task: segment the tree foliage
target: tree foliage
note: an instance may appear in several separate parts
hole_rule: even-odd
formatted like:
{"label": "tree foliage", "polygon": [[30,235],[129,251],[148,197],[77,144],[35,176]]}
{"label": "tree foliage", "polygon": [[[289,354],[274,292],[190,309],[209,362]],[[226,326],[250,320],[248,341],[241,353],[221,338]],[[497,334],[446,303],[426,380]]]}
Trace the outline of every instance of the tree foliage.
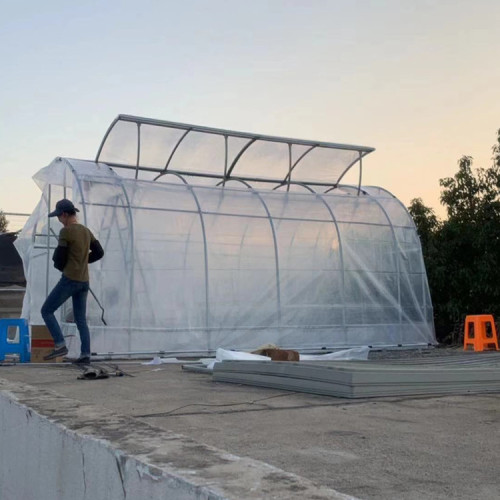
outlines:
{"label": "tree foliage", "polygon": [[431,208],[425,206],[421,198],[412,199],[410,206],[408,208],[416,226],[420,239],[424,253],[433,245],[434,238],[436,233],[439,229],[441,224],[434,212]]}
{"label": "tree foliage", "polygon": [[414,219],[421,241],[434,308],[436,332],[439,341],[459,341],[465,314],[493,314],[498,320],[500,316],[500,130],[498,130],[497,144],[493,148],[493,161],[491,167],[485,169],[473,167],[473,157],[465,156],[458,161],[458,172],[452,177],[441,179],[441,202],[446,208],[448,218],[444,221],[439,221],[432,210],[424,205],[421,199],[412,200],[409,210]]}
{"label": "tree foliage", "polygon": [[8,225],[8,221],[5,215],[1,209],[0,211],[0,233],[3,233],[7,231]]}

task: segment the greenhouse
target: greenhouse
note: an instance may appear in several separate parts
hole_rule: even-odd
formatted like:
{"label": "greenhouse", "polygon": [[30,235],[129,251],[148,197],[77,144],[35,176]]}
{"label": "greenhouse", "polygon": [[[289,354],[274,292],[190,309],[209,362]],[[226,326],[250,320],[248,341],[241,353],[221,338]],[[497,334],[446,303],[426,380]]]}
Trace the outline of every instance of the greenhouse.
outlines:
{"label": "greenhouse", "polygon": [[[105,250],[105,258],[90,266],[90,291],[87,314],[95,353],[132,354],[159,353],[212,353],[218,348],[248,350],[269,343],[285,348],[310,351],[358,346],[425,346],[435,343],[432,307],[419,239],[413,221],[402,203],[382,188],[362,186],[363,159],[373,148],[252,134],[121,115],[109,127],[94,161],[58,158],[33,176],[43,195],[15,244],[23,260],[28,287],[22,312],[32,325],[43,324],[39,308],[60,276],[50,261],[61,225],[47,216],[60,198],[70,198],[80,210],[79,220],[93,231]],[[59,311],[61,324],[72,353],[80,348],[69,300]]]}

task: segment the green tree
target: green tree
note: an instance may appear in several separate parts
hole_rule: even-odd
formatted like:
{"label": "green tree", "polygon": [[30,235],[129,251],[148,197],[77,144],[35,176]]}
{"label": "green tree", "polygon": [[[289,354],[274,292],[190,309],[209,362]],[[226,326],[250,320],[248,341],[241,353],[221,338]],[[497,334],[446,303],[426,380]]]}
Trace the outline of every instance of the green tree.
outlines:
{"label": "green tree", "polygon": [[[457,222],[474,223],[478,222],[484,214],[497,205],[499,201],[500,173],[500,153],[497,153],[490,168],[486,169],[479,168],[474,171],[472,167],[473,159],[469,156],[462,157],[459,161],[459,169],[454,177],[441,179],[439,184],[444,188],[441,194],[441,203],[446,206],[449,220]],[[498,149],[499,146],[494,146],[493,150]]]}
{"label": "green tree", "polygon": [[424,252],[430,248],[433,244],[436,233],[440,227],[440,222],[435,214],[434,210],[424,205],[424,204],[421,198],[416,198],[411,201],[408,209],[412,217],[417,228]]}
{"label": "green tree", "polygon": [[465,156],[459,160],[457,173],[452,177],[441,179],[441,203],[446,207],[448,218],[442,222],[437,219],[431,208],[426,207],[420,199],[412,200],[409,210],[414,219],[421,241],[434,308],[436,332],[439,341],[459,341],[465,315],[487,313],[500,317],[500,129],[493,150],[492,166],[486,169],[473,167],[473,157]]}
{"label": "green tree", "polygon": [[440,235],[442,257],[446,259],[447,267],[453,266],[450,270],[450,283],[458,293],[449,299],[449,310],[458,313],[460,308],[463,313],[500,312],[500,130],[494,148],[493,164],[487,169],[472,169],[472,158],[464,157],[460,159],[458,173],[452,178],[441,179],[440,183],[442,187],[441,201],[447,208],[448,218]]}
{"label": "green tree", "polygon": [[8,223],[8,221],[3,211],[1,209],[0,211],[0,233],[3,233],[7,231]]}

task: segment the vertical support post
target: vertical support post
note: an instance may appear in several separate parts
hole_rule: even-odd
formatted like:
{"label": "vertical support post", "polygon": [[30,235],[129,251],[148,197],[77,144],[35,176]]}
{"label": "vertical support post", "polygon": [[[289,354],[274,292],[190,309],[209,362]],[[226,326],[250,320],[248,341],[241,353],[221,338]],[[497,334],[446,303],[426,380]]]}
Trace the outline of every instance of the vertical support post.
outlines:
{"label": "vertical support post", "polygon": [[291,176],[292,168],[292,144],[288,142],[289,165],[288,178],[287,189],[287,193],[290,189]]}
{"label": "vertical support post", "polygon": [[140,161],[140,154],[141,150],[140,146],[141,142],[141,133],[140,135],[141,127],[141,123],[137,121],[137,151],[136,164],[135,179],[139,178],[138,177],[138,173]]}
{"label": "vertical support post", "polygon": [[228,136],[224,134],[225,148],[224,167],[224,174],[223,181],[222,185],[225,186],[227,172],[228,160]]}
{"label": "vertical support post", "polygon": [[[47,216],[47,241],[46,248],[47,252],[46,261],[46,298],[48,297],[49,281],[49,275],[50,253],[50,238],[51,222],[51,218]],[[48,191],[48,215],[51,210],[51,185],[49,182]]]}
{"label": "vertical support post", "polygon": [[[421,274],[422,280],[421,278],[422,298],[422,303],[424,314],[424,322],[427,323],[427,293],[426,293],[428,288],[426,272],[425,264],[423,258],[423,253],[421,247],[420,248],[422,272]],[[426,286],[427,283],[427,288]]]}
{"label": "vertical support post", "polygon": [[[88,224],[86,204],[82,184],[80,179],[78,175],[70,161],[66,159],[62,159],[64,162],[66,167],[69,168],[72,173],[80,194],[81,206],[83,217],[83,222],[86,227]],[[64,190],[65,192],[66,180],[66,168],[64,170]],[[65,314],[65,309],[61,307],[60,312],[61,315]],[[73,189],[73,197],[76,198],[76,194]]]}
{"label": "vertical support post", "polygon": [[357,195],[358,195],[359,197],[361,188],[362,180],[362,155],[360,151],[359,154],[359,178]]}
{"label": "vertical support post", "polygon": [[131,325],[132,319],[133,303],[134,281],[135,266],[134,251],[134,229],[133,218],[131,210],[131,203],[122,179],[121,184],[122,192],[123,192],[126,203],[127,210],[129,218],[130,230],[130,236],[129,267],[130,271],[129,288],[128,329],[128,352],[132,352],[131,343],[131,331],[132,327]]}
{"label": "vertical support post", "polygon": [[66,181],[67,183],[66,174],[66,169],[64,169],[64,173],[63,188],[63,198],[67,198],[67,194]]}

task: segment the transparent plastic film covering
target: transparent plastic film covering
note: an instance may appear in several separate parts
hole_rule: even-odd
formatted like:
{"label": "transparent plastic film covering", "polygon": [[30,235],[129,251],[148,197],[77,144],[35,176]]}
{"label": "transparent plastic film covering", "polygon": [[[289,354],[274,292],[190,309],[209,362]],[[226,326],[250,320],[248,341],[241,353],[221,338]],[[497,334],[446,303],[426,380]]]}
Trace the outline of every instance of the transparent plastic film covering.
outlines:
{"label": "transparent plastic film covering", "polygon": [[[251,350],[267,342],[289,349],[312,350],[367,346],[427,345],[435,343],[431,301],[419,240],[413,223],[402,203],[381,188],[363,188],[358,196],[358,186],[342,186],[326,194],[303,189],[298,191],[256,189],[249,184],[233,182],[218,186],[195,185],[172,175],[153,181],[122,176],[104,163],[59,158],[34,176],[42,191],[41,199],[22,231],[16,244],[25,265],[27,292],[23,312],[32,324],[41,324],[40,307],[61,274],[53,268],[51,259],[61,225],[48,215],[59,198],[70,198],[80,210],[79,217],[102,243],[106,257],[89,267],[92,293],[87,300],[93,351],[104,353],[170,352],[175,353],[213,353],[217,348]],[[57,314],[73,351],[80,347],[69,300]],[[157,153],[148,153],[151,164]]]}
{"label": "transparent plastic film covering", "polygon": [[[213,353],[217,348],[250,350],[267,343],[298,350],[332,349],[359,346],[427,345],[435,343],[431,300],[418,236],[404,205],[381,187],[362,187],[362,160],[373,148],[232,131],[124,115],[119,115],[111,124],[99,148],[95,162],[58,158],[33,176],[43,195],[16,243],[24,263],[27,285],[23,314],[33,324],[41,324],[40,307],[61,274],[53,268],[51,259],[61,227],[56,218],[47,218],[59,198],[70,198],[80,210],[78,218],[94,232],[105,250],[105,258],[91,266],[88,311],[93,351],[104,353]],[[74,353],[79,345],[70,300],[57,313]],[[353,185],[347,185],[346,174],[354,175]]]}

